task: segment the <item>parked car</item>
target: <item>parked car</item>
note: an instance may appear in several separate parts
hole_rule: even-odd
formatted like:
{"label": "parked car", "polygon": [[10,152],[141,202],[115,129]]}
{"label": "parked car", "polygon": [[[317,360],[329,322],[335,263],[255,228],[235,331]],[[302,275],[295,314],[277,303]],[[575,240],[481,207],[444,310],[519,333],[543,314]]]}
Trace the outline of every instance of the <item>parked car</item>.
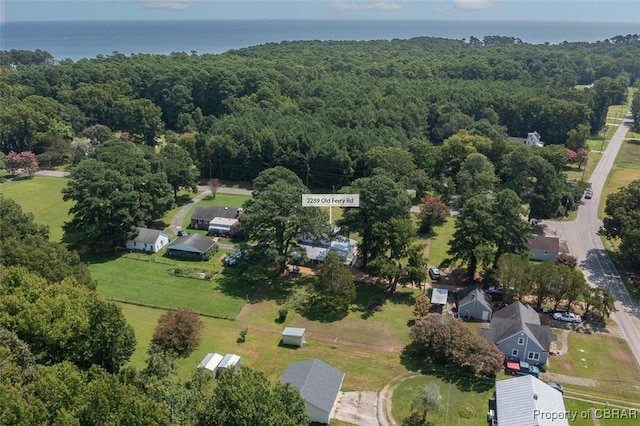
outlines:
{"label": "parked car", "polygon": [[177,236],[180,237],[187,236],[190,234],[186,231],[184,230],[180,230],[177,232]]}
{"label": "parked car", "polygon": [[497,286],[493,285],[495,286],[490,286],[487,291],[490,295],[503,295],[504,291],[502,287],[501,286]]}
{"label": "parked car", "polygon": [[561,393],[565,392],[564,391],[563,387],[561,384],[554,382],[548,381],[550,382],[546,382],[546,384],[555,389]]}
{"label": "parked car", "polygon": [[584,194],[584,198],[587,199],[591,199],[593,195],[593,193],[592,189],[587,189]]}
{"label": "parked car", "polygon": [[579,323],[583,320],[582,319],[581,317],[573,313],[569,312],[557,312],[553,314],[553,319],[557,320],[574,323]]}
{"label": "parked car", "polygon": [[431,279],[434,280],[440,280],[441,278],[441,274],[438,268],[432,267],[433,268],[429,268],[428,272]]}

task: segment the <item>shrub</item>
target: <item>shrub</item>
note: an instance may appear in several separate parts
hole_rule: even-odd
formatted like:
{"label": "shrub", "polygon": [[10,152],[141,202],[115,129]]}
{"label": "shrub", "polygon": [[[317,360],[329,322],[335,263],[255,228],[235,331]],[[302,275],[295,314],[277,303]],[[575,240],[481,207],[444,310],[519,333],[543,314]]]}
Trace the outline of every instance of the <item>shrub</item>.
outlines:
{"label": "shrub", "polygon": [[237,340],[238,343],[244,343],[246,340],[246,336],[248,332],[248,328],[244,327],[240,332],[240,336]]}
{"label": "shrub", "polygon": [[288,314],[288,309],[286,308],[282,308],[278,310],[279,316],[279,322],[283,322],[285,321]]}

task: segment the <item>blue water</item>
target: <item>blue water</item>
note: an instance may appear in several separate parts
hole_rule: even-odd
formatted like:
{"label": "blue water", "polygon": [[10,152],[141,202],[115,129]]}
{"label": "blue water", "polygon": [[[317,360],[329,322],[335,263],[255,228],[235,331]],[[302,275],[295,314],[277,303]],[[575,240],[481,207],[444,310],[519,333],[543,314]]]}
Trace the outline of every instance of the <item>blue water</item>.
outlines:
{"label": "blue water", "polygon": [[220,53],[234,49],[272,42],[303,40],[350,40],[403,39],[421,36],[428,36],[458,39],[496,35],[517,37],[528,43],[560,43],[564,41],[582,41],[591,42],[638,32],[638,23],[512,22],[464,21],[382,21],[371,20],[351,21],[336,20],[330,21],[317,20],[312,21],[106,21],[84,22],[24,22],[2,23],[0,27],[0,50],[21,49],[30,50],[41,49],[49,52],[58,60],[68,58],[73,60],[111,54],[116,51],[124,54],[141,53],[166,54],[174,52]]}

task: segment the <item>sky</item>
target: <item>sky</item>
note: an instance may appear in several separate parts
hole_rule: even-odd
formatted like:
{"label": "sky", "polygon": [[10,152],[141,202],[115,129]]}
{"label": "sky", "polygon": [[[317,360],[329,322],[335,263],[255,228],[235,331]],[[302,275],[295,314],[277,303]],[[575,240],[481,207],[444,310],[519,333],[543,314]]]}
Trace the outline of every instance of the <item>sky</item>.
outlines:
{"label": "sky", "polygon": [[637,22],[640,31],[640,0],[385,0],[0,0],[0,22],[37,21],[137,20],[197,20],[268,19],[360,19],[411,20],[469,20],[510,21]]}

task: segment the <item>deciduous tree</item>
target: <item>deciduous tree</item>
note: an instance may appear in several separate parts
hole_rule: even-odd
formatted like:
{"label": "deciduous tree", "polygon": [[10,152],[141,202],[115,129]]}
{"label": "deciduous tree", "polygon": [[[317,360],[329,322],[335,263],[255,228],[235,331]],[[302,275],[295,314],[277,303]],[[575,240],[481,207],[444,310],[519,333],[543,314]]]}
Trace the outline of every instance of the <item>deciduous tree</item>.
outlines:
{"label": "deciduous tree", "polygon": [[184,307],[181,307],[176,310],[169,311],[160,317],[153,336],[153,342],[166,350],[173,351],[180,356],[186,356],[197,347],[200,342],[204,325],[199,316],[189,309]]}
{"label": "deciduous tree", "polygon": [[321,305],[328,311],[339,312],[346,312],[356,296],[356,289],[353,277],[351,272],[343,263],[339,256],[334,250],[330,250],[326,257],[319,267],[317,280],[314,285],[315,293],[315,298],[314,303]]}
{"label": "deciduous tree", "polygon": [[420,212],[418,216],[420,220],[420,231],[426,233],[431,233],[434,226],[442,225],[446,220],[449,215],[449,210],[446,204],[442,201],[440,197],[432,195],[425,195],[421,197]]}
{"label": "deciduous tree", "polygon": [[603,221],[604,225],[600,232],[609,239],[618,238],[620,241],[619,251],[621,259],[628,265],[640,265],[640,213],[640,180],[636,180],[621,189],[617,192],[607,196],[605,211],[606,216]]}
{"label": "deciduous tree", "polygon": [[187,188],[194,192],[197,192],[197,186],[198,170],[189,154],[187,150],[176,144],[168,144],[161,149],[159,156],[162,163],[161,169],[166,173],[168,183],[173,187],[174,199],[177,199],[177,193],[180,188]]}

